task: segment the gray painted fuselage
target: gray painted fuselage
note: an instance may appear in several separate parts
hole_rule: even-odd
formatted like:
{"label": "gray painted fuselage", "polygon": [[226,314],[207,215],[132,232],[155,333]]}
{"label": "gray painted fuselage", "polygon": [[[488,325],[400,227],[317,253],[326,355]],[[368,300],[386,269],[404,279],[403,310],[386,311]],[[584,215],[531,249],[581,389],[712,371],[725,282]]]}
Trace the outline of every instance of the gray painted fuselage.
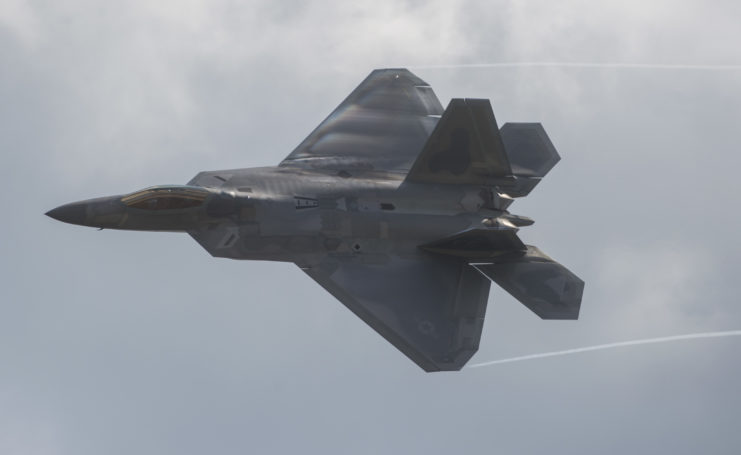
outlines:
{"label": "gray painted fuselage", "polygon": [[277,167],[200,174],[197,180],[220,181],[214,176],[231,175],[218,189],[235,198],[235,211],[219,220],[209,220],[190,233],[214,256],[234,258],[293,262],[308,266],[325,254],[359,256],[368,261],[382,261],[389,252],[416,254],[420,245],[464,230],[488,217],[496,217],[501,211],[480,208],[484,202],[479,195],[480,188],[403,183],[404,175],[368,172],[357,175],[330,175],[326,173]]}
{"label": "gray painted fuselage", "polygon": [[193,181],[212,193],[202,206],[168,211],[153,211],[129,207],[120,202],[122,196],[106,197],[64,205],[48,213],[61,221],[108,229],[188,232],[215,257],[292,262],[302,265],[312,263],[325,254],[363,256],[369,261],[382,261],[385,253],[406,251],[415,255],[420,245],[481,225],[484,219],[495,218],[507,212],[486,206],[480,187],[403,183],[404,174],[381,172],[335,175],[324,172],[280,167],[264,167],[199,173]]}

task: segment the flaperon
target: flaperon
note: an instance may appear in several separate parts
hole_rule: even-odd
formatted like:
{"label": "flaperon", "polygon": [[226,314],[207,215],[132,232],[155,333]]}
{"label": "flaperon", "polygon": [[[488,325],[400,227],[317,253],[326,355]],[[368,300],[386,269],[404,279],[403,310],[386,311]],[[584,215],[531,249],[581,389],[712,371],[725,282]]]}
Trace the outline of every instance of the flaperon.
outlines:
{"label": "flaperon", "polygon": [[51,210],[47,215],[64,222],[110,229],[187,232],[214,257],[293,262],[363,320],[426,371],[459,370],[478,349],[491,280],[497,283],[543,319],[577,319],[585,283],[534,246],[523,245],[516,232],[534,222],[530,219],[507,211],[514,198],[526,196],[560,159],[540,123],[506,123],[499,129],[488,99],[453,99],[444,111],[429,85],[405,69],[386,69],[373,71],[297,148],[276,167],[201,172],[185,185],[156,186],[132,193],[72,203]]}

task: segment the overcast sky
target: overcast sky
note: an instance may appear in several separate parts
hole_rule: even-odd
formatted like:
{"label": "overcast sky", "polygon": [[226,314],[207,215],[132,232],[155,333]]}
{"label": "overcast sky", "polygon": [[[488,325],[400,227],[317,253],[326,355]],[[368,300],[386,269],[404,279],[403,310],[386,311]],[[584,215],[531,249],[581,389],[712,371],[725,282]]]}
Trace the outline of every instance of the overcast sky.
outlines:
{"label": "overcast sky", "polygon": [[741,64],[741,4],[737,1],[420,1],[326,2],[195,0],[106,2],[0,0],[0,175],[4,184],[0,271],[0,454],[103,454],[384,453],[623,454],[627,453],[728,454],[741,451],[740,338],[697,340],[589,353],[427,375],[293,265],[213,259],[186,235],[94,230],[55,222],[42,214],[61,203],[131,191],[153,184],[185,183],[200,170],[276,165],[374,68],[406,66],[432,85],[444,105],[453,97],[490,98],[498,121],[542,122],[563,159],[528,198],[516,202],[511,211],[537,220],[520,235],[571,269],[587,282],[579,321],[542,321],[498,287],[493,285],[480,350],[471,362],[640,338],[741,328],[739,281],[741,71],[571,68],[493,68],[423,69],[430,65],[523,61],[610,62],[673,64]]}

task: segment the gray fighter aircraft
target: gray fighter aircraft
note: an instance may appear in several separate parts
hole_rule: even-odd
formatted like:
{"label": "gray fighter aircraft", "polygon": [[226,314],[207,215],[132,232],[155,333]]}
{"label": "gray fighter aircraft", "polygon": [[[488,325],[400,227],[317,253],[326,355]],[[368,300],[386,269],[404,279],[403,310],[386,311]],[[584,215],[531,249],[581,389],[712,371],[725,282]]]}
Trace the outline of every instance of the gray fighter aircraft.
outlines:
{"label": "gray fighter aircraft", "polygon": [[289,155],[276,167],[200,172],[186,185],[155,186],[128,194],[76,202],[52,209],[46,215],[67,223],[110,229],[187,232],[214,257],[292,262],[425,371],[460,370],[478,349],[491,281],[495,282],[543,319],[578,319],[584,282],[534,246],[524,245],[517,235],[518,228],[533,224],[531,219],[507,211],[514,198],[526,196],[560,159],[540,123],[507,123],[498,128],[489,100],[482,99],[452,99],[445,111],[430,86],[406,69],[375,70]]}

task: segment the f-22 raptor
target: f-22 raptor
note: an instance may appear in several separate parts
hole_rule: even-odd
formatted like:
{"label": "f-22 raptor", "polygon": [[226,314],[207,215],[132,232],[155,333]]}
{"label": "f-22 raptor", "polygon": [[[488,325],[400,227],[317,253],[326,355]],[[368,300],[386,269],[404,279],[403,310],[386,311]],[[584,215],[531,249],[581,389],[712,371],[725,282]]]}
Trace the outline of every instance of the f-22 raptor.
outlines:
{"label": "f-22 raptor", "polygon": [[577,319],[585,282],[537,248],[523,243],[517,236],[519,228],[533,224],[533,220],[507,211],[515,198],[527,196],[560,158],[540,123],[506,123],[499,129],[488,99],[452,99],[445,110],[429,85],[406,69],[375,69],[279,166],[202,172],[184,185],[155,186],[128,194],[75,202],[48,211],[48,216],[68,223],[110,229],[187,232],[214,257],[291,262],[296,265],[425,371],[460,370],[478,349],[492,280],[543,319]]}

